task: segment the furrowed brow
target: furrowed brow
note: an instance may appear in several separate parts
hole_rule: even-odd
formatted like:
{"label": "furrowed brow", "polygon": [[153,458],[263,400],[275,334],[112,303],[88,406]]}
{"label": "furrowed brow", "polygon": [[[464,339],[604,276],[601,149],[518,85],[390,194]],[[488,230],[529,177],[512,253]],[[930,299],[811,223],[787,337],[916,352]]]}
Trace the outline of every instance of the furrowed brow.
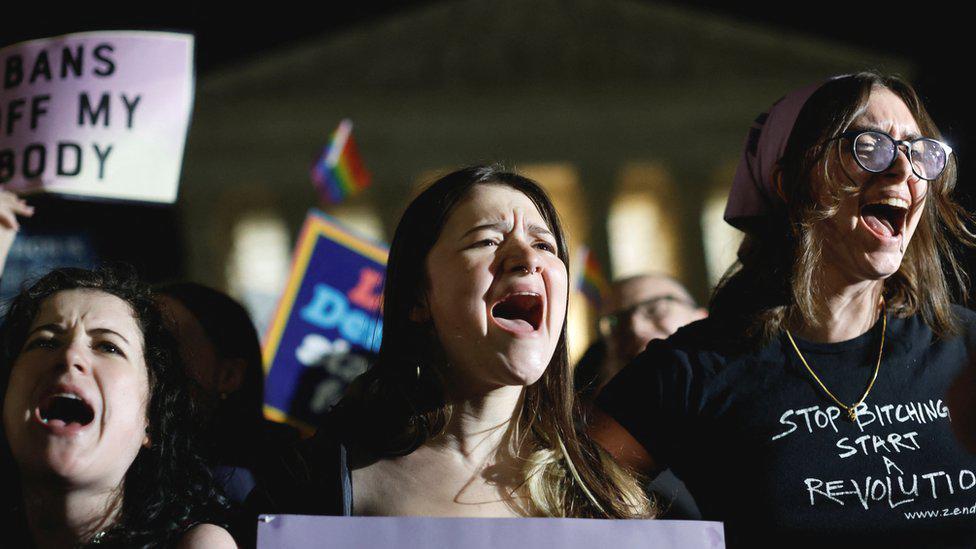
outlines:
{"label": "furrowed brow", "polygon": [[861,122],[855,123],[850,126],[849,131],[875,131],[887,133],[885,129],[882,128],[881,125],[871,121]]}
{"label": "furrowed brow", "polygon": [[[849,131],[876,131],[888,134],[891,134],[883,125],[874,121],[865,121],[853,124],[852,125]],[[902,134],[902,140],[912,141],[923,137],[918,131],[904,131]]]}
{"label": "furrowed brow", "polygon": [[129,344],[130,343],[128,339],[118,332],[108,328],[94,328],[88,331],[89,334],[99,334],[97,335],[111,334],[116,336],[122,339],[125,343]]}
{"label": "furrowed brow", "polygon": [[497,222],[493,223],[487,223],[478,225],[470,229],[461,236],[461,240],[465,238],[471,234],[483,230],[494,230],[500,232],[505,232],[507,225],[502,222]]}
{"label": "furrowed brow", "polygon": [[52,332],[56,334],[62,334],[66,332],[66,328],[62,326],[55,323],[49,323],[34,328],[27,333],[28,337],[39,331],[48,331]]}
{"label": "furrowed brow", "polygon": [[528,232],[533,235],[544,235],[549,236],[554,238],[553,233],[549,229],[544,226],[532,224],[528,228]]}

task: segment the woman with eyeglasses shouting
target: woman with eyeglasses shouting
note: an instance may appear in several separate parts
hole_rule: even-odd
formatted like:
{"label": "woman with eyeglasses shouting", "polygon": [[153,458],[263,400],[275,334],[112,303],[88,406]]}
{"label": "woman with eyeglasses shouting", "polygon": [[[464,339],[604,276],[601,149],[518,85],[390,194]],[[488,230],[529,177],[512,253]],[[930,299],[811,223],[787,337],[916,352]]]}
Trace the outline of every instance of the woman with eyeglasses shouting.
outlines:
{"label": "woman with eyeglasses shouting", "polygon": [[729,547],[752,547],[766,541],[788,541],[791,546],[973,547],[976,539],[976,458],[960,448],[952,436],[944,395],[952,379],[970,359],[976,333],[976,314],[952,304],[952,289],[965,293],[965,274],[953,254],[957,243],[974,244],[969,215],[951,198],[956,180],[955,158],[911,86],[896,78],[861,72],[789,93],[758,119],[751,130],[726,208],[726,220],[746,233],[737,265],[715,290],[708,319],[681,330],[666,341],[655,341],[604,388],[591,432],[618,458],[649,472],[671,467],[688,485],[706,519],[724,520]]}

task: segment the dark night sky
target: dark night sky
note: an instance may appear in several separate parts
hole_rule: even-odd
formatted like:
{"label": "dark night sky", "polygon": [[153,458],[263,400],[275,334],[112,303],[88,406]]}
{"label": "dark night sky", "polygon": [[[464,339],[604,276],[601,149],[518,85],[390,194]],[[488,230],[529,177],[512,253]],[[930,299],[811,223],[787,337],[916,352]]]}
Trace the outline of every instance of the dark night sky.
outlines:
{"label": "dark night sky", "polygon": [[[441,2],[445,0],[366,0],[358,2],[333,3],[320,14],[312,14],[307,7],[283,5],[286,9],[278,10],[232,11],[211,6],[194,6],[183,9],[160,9],[138,13],[126,10],[59,7],[56,11],[43,7],[19,18],[15,24],[8,19],[0,30],[0,46],[27,39],[81,30],[124,28],[145,28],[195,31],[198,41],[198,65],[202,71],[251,56],[272,47],[378,17],[386,17],[424,5]],[[965,29],[964,22],[931,2],[926,10],[907,11],[892,4],[880,10],[875,2],[871,9],[853,7],[851,2],[817,2],[814,9],[771,10],[759,2],[721,2],[714,0],[665,0],[664,3],[717,14],[737,20],[787,29],[928,62],[946,57],[957,57]],[[935,28],[939,32],[925,32],[928,27]]]}
{"label": "dark night sky", "polygon": [[[969,37],[972,33],[965,19],[937,2],[921,2],[913,12],[893,3],[867,3],[866,7],[858,7],[852,2],[791,3],[788,9],[769,10],[767,3],[719,2],[712,0],[670,1],[666,3],[717,15],[741,22],[828,40],[889,55],[896,55],[913,61],[918,69],[914,82],[938,124],[955,150],[960,162],[959,187],[963,203],[971,210],[976,209],[976,190],[967,184],[967,146],[975,127],[968,104],[969,88],[961,84],[961,70],[968,69]],[[281,4],[279,11],[218,8],[213,5],[163,9],[134,13],[132,9],[92,8],[87,5],[54,8],[42,1],[14,17],[5,17],[0,29],[0,45],[76,31],[133,28],[190,31],[196,35],[197,68],[200,74],[259,56],[262,52],[377,18],[389,17],[439,0],[365,0],[358,2],[331,3],[315,13],[307,6]],[[976,265],[976,254],[969,254],[970,272]]]}
{"label": "dark night sky", "polygon": [[[196,59],[199,72],[204,73],[212,69],[248,59],[272,48],[379,17],[385,17],[433,2],[412,0],[388,1],[368,0],[360,2],[345,2],[327,7],[324,14],[311,14],[308,7],[293,6],[280,11],[220,9],[213,5],[205,6],[197,5],[180,9],[160,9],[139,13],[107,9],[94,11],[88,8],[59,8],[55,10],[40,10],[32,16],[21,17],[18,25],[0,25],[0,46],[29,39],[87,30],[140,29],[190,31],[196,35]],[[52,12],[48,16],[43,11]]]}
{"label": "dark night sky", "polygon": [[[964,154],[968,134],[973,126],[967,109],[962,108],[963,90],[955,84],[960,80],[954,73],[970,48],[964,46],[970,31],[963,18],[935,2],[919,3],[920,8],[910,11],[891,3],[871,3],[866,9],[851,2],[818,2],[805,6],[795,2],[786,9],[769,9],[766,2],[719,2],[715,0],[672,0],[665,3],[720,15],[736,20],[827,39],[913,60],[920,69],[915,81],[941,127],[960,154]],[[306,6],[283,4],[280,10],[232,10],[212,5],[153,10],[140,13],[112,8],[93,10],[88,6],[50,8],[45,4],[15,19],[6,19],[0,29],[0,45],[73,31],[121,28],[142,28],[193,31],[197,37],[197,66],[202,75],[214,68],[247,60],[269,49],[376,18],[388,17],[437,0],[365,0],[357,2],[332,2],[316,14]]]}

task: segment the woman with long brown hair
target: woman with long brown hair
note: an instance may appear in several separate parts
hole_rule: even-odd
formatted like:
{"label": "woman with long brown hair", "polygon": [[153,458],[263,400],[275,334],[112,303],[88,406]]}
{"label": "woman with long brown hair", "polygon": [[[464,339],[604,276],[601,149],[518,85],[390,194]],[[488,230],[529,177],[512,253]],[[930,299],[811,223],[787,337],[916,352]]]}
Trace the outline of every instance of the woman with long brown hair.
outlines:
{"label": "woman with long brown hair", "polygon": [[567,355],[565,317],[568,293],[568,251],[556,211],[543,190],[531,180],[493,167],[477,166],[456,171],[437,180],[412,201],[400,221],[391,245],[384,296],[383,338],[376,364],[355,382],[306,449],[290,458],[287,469],[297,472],[289,482],[265,487],[252,506],[257,511],[315,514],[470,516],[528,516],[626,518],[651,516],[651,507],[636,481],[576,428],[580,424]]}
{"label": "woman with long brown hair", "polygon": [[897,78],[861,72],[789,93],[755,122],[726,209],[726,220],[747,233],[736,266],[714,292],[709,318],[679,331],[666,341],[656,341],[608,385],[597,403],[604,412],[593,425],[594,436],[617,456],[648,472],[669,466],[687,483],[706,519],[724,520],[729,546],[753,546],[763,541],[784,540],[795,546],[974,546],[976,535],[976,460],[955,445],[943,396],[952,378],[972,357],[976,315],[950,303],[954,290],[964,300],[967,280],[954,254],[957,243],[973,245],[968,215],[953,199],[957,162],[913,89]]}

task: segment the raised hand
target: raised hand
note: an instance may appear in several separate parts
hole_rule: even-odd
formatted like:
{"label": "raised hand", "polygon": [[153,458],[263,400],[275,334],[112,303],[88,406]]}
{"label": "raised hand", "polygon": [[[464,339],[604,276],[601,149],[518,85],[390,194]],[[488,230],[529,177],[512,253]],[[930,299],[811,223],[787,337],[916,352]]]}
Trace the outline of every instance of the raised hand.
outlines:
{"label": "raised hand", "polygon": [[27,204],[27,202],[15,194],[5,190],[0,190],[0,273],[2,273],[4,265],[20,227],[17,216],[30,217],[34,215],[34,207]]}

